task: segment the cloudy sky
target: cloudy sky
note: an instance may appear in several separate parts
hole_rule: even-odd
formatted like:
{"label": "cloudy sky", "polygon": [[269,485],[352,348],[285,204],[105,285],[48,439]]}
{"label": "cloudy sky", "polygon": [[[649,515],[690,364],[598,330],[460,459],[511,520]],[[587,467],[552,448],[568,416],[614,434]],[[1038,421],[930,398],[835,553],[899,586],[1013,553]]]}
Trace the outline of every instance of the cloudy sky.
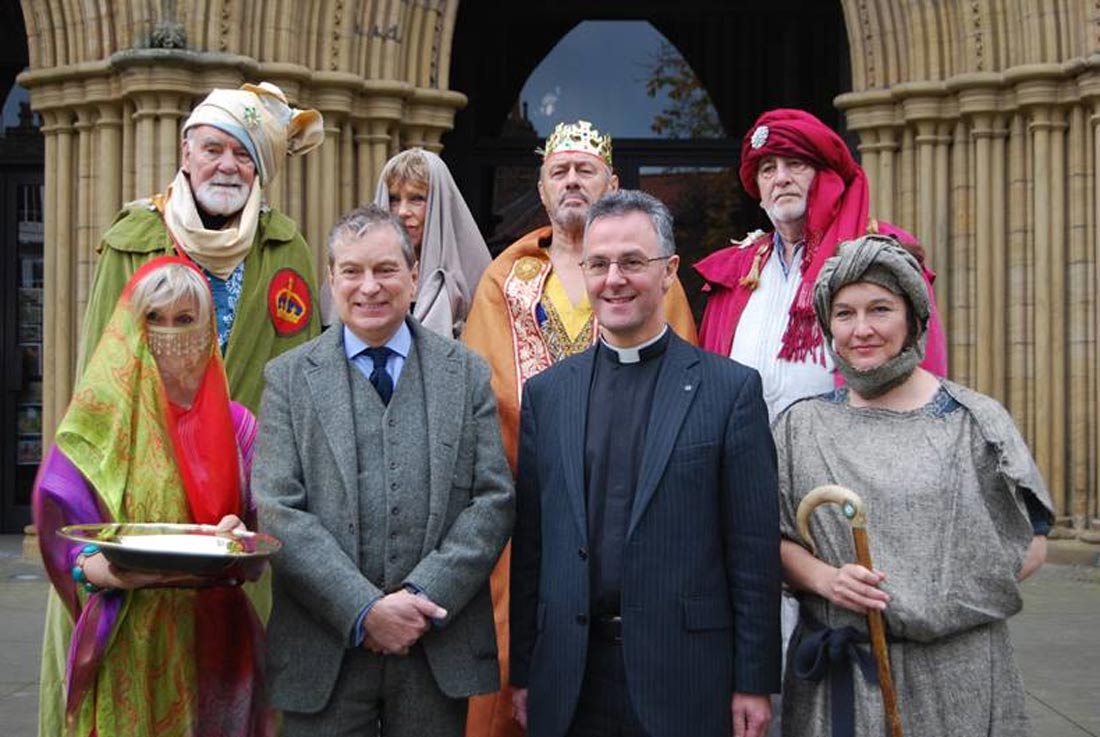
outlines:
{"label": "cloudy sky", "polygon": [[[527,103],[529,118],[541,137],[547,135],[556,123],[563,120],[588,119],[599,129],[609,131],[615,137],[654,137],[649,124],[667,101],[663,97],[651,98],[646,95],[645,86],[653,60],[663,36],[646,21],[585,21],[577,26],[560,41],[530,76],[521,93],[521,100]],[[615,49],[616,54],[608,54],[607,49]]]}
{"label": "cloudy sky", "polygon": [[17,85],[13,85],[13,88],[3,106],[3,126],[8,127],[18,125],[19,104],[22,100],[29,102],[29,93],[23,88]]}

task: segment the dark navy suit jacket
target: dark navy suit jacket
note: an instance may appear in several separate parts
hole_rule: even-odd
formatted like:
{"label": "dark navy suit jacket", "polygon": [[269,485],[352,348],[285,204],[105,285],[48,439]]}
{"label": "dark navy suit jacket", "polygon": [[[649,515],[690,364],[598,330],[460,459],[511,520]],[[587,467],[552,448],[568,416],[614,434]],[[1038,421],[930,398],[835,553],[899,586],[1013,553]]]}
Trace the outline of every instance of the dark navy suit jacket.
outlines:
{"label": "dark navy suit jacket", "polygon": [[[622,599],[623,652],[631,703],[651,737],[729,737],[731,694],[778,692],[780,668],[779,602],[780,574],[776,458],[759,376],[753,369],[693,347],[673,334],[658,376],[623,560]],[[590,583],[584,478],[585,428],[594,349],[552,366],[526,383],[523,397],[517,485],[517,518],[511,562],[511,683],[528,689],[528,737],[562,737],[570,726],[581,689],[587,649]]]}

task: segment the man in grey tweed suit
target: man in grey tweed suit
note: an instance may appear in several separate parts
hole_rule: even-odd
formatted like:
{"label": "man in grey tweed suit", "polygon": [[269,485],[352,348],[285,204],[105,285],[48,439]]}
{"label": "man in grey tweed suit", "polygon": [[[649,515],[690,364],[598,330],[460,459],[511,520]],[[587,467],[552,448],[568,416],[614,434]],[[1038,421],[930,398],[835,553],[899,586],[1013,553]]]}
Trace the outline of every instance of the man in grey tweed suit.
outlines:
{"label": "man in grey tweed suit", "polygon": [[510,533],[514,511],[510,470],[503,454],[487,365],[458,343],[426,331],[406,313],[416,292],[416,266],[411,243],[397,219],[373,205],[353,211],[334,226],[329,242],[331,287],[342,324],[268,364],[253,478],[261,528],[284,541],[274,560],[273,608],[268,630],[268,679],[274,707],[283,710],[285,737],[336,735],[462,735],[468,695],[496,691],[499,679],[488,577]]}
{"label": "man in grey tweed suit", "polygon": [[602,336],[597,346],[528,380],[523,395],[517,485],[517,520],[512,543],[510,680],[514,688],[514,714],[532,737],[623,735],[630,737],[760,737],[771,716],[768,694],[778,690],[780,666],[779,609],[780,574],[776,458],[757,372],[689,345],[667,329],[661,301],[677,273],[671,215],[658,200],[641,192],[621,191],[604,196],[589,210],[581,265]]}

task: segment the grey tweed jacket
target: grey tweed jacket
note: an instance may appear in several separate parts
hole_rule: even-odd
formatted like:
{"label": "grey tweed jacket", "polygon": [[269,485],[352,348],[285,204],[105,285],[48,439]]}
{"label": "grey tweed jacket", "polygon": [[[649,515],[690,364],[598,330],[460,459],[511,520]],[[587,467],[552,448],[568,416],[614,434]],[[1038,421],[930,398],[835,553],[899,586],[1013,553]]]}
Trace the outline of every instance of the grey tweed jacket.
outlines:
{"label": "grey tweed jacket", "polygon": [[[269,690],[275,708],[310,713],[323,709],[337,681],[344,651],[363,606],[385,593],[361,573],[356,438],[341,325],[335,325],[322,335],[268,363],[251,485],[259,506],[260,528],[283,541],[283,548],[273,559],[275,584],[273,608],[267,634]],[[407,435],[397,442],[424,444],[430,449],[428,518],[420,561],[405,580],[448,611],[448,618],[420,640],[440,690],[454,698],[496,690],[499,678],[488,576],[513,528],[514,502],[511,475],[503,453],[488,368],[482,360],[456,342],[431,334],[410,317],[408,321],[419,357],[427,412],[427,428],[399,422]]]}

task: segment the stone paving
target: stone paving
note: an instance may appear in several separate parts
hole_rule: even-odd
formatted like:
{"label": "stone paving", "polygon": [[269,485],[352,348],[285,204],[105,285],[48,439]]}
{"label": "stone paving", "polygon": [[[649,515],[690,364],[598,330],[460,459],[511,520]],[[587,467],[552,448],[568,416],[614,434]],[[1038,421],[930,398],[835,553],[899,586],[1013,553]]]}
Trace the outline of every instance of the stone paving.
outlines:
{"label": "stone paving", "polygon": [[[1010,624],[1020,666],[1024,674],[1035,737],[1100,737],[1100,568],[1093,565],[1048,565],[1024,585],[1025,608]],[[36,733],[40,642],[47,584],[40,563],[24,553],[22,536],[0,536],[0,734],[4,737],[33,737]]]}

